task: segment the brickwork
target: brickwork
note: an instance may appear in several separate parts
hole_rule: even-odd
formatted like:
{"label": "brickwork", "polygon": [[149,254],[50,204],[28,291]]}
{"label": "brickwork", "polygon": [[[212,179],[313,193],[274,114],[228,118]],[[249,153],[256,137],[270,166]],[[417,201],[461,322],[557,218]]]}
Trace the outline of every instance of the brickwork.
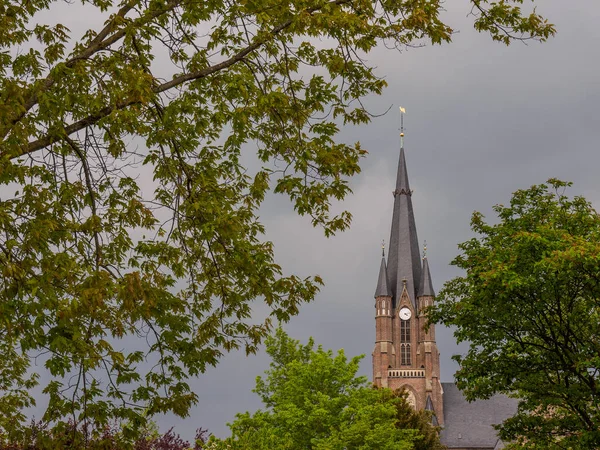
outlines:
{"label": "brickwork", "polygon": [[373,360],[374,374],[373,379],[375,384],[380,387],[387,386],[387,368],[394,365],[395,357],[395,351],[392,338],[392,318],[393,312],[391,296],[380,296],[376,298],[375,306],[376,312],[376,341],[373,356]]}
{"label": "brickwork", "polygon": [[[422,296],[417,299],[418,313],[414,310],[413,303],[405,288],[396,307],[392,309],[392,296],[378,296],[375,300],[376,341],[373,353],[373,381],[376,386],[387,387],[394,389],[405,389],[414,395],[416,409],[425,409],[428,395],[432,402],[438,423],[442,426],[444,422],[443,411],[443,393],[440,381],[440,360],[435,338],[435,328],[432,324],[426,331],[427,318],[423,311],[425,307],[432,305],[434,300],[434,296]],[[405,325],[410,322],[410,337],[403,336],[400,310],[405,308],[410,310],[410,319],[404,321]],[[406,364],[408,359],[402,357],[402,347],[410,346],[410,364]]]}

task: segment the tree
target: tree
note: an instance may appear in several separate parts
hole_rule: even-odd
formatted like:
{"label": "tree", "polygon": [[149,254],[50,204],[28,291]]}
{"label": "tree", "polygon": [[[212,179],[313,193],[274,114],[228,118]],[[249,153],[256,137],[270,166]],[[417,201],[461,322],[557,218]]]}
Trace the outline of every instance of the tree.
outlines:
{"label": "tree", "polygon": [[497,393],[513,395],[520,399],[518,413],[499,427],[503,441],[514,441],[527,448],[600,448],[600,217],[584,197],[569,198],[564,191],[572,184],[553,179],[547,183],[515,192],[509,206],[497,205],[498,223],[490,226],[477,211],[472,216],[471,227],[479,236],[459,245],[461,253],[452,263],[467,273],[446,283],[430,316],[433,321],[455,327],[455,336],[459,342],[470,342],[467,355],[454,357],[461,367],[456,375],[457,383],[468,399],[487,398]]}
{"label": "tree", "polygon": [[71,449],[85,448],[91,450],[122,450],[126,449],[137,450],[202,450],[208,439],[209,433],[201,428],[197,430],[193,447],[189,442],[184,440],[171,429],[162,435],[152,422],[148,428],[143,429],[135,440],[127,439],[117,426],[106,426],[101,433],[96,433],[92,436],[89,430],[84,430],[72,423],[65,424],[61,427],[55,427],[49,431],[47,424],[32,422],[24,431],[21,438],[17,441],[6,442],[0,435],[0,450],[38,450]]}
{"label": "tree", "polygon": [[403,390],[396,390],[393,394],[403,400],[396,403],[396,407],[397,411],[396,416],[396,427],[400,429],[415,429],[419,437],[413,443],[415,450],[442,450],[447,448],[440,442],[439,434],[442,428],[432,425],[432,412],[425,410],[414,411],[410,403],[406,402],[407,396],[407,391]]}
{"label": "tree", "polygon": [[[275,261],[272,245],[262,237],[264,229],[256,213],[270,191],[289,196],[298,214],[307,215],[328,235],[348,227],[351,214],[330,215],[330,203],[349,194],[348,178],[360,171],[359,161],[367,152],[359,145],[342,144],[336,138],[341,124],[365,124],[371,117],[359,101],[367,95],[382,93],[385,83],[363,57],[380,42],[399,47],[427,39],[434,43],[450,41],[452,30],[440,20],[441,1],[361,0],[83,0],[71,23],[54,23],[57,14],[67,21],[74,4],[65,2],[0,0],[0,318],[0,430],[18,431],[25,419],[23,410],[35,402],[30,390],[44,377],[43,391],[49,399],[44,420],[49,423],[69,421],[100,429],[113,418],[131,423],[133,431],[155,414],[169,412],[184,416],[198,399],[186,381],[218,362],[222,353],[239,347],[252,354],[268,331],[273,318],[284,321],[297,313],[301,304],[313,299],[322,281],[317,277],[302,278],[287,274]],[[507,44],[512,38],[546,40],[555,30],[540,15],[520,10],[521,1],[472,0],[476,28]],[[79,36],[69,30],[77,26],[79,13],[103,23]],[[255,298],[269,306],[267,317],[250,319]]]}
{"label": "tree", "polygon": [[[387,449],[413,448],[413,444],[422,438],[415,429],[398,427],[400,421],[417,424],[416,415],[406,401],[404,394],[397,394],[388,389],[374,389],[364,377],[356,377],[361,357],[355,357],[348,361],[342,349],[334,356],[332,352],[323,350],[321,346],[315,349],[312,339],[305,346],[290,338],[280,327],[266,342],[267,353],[273,359],[265,378],[258,376],[255,390],[267,409],[253,413],[238,414],[235,421],[230,426],[233,437],[220,441],[214,438],[210,441],[207,448],[254,449],[364,449],[368,448]],[[430,426],[436,437],[435,429]]]}

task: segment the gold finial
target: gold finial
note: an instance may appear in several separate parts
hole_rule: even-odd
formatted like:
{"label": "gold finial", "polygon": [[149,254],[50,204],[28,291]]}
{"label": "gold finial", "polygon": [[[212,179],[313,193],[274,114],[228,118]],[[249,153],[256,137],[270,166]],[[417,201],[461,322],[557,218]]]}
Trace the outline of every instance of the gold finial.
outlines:
{"label": "gold finial", "polygon": [[426,259],[427,257],[427,243],[425,239],[424,243],[423,252],[423,259]]}
{"label": "gold finial", "polygon": [[401,139],[401,148],[403,148],[404,133],[403,118],[403,117],[405,113],[406,112],[404,107],[401,106],[399,107],[401,118],[400,137]]}
{"label": "gold finial", "polygon": [[402,279],[403,285],[405,287],[406,287],[407,279],[405,277]]}
{"label": "gold finial", "polygon": [[385,240],[382,240],[381,246],[382,252],[382,257],[385,257]]}

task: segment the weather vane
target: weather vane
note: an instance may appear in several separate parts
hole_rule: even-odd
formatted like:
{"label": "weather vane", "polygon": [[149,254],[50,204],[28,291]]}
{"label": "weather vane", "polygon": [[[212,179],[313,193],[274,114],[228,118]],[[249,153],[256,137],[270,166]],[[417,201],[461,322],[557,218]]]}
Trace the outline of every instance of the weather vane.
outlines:
{"label": "weather vane", "polygon": [[403,121],[403,117],[406,112],[404,107],[401,106],[399,107],[401,118],[400,136],[401,140],[401,148],[403,148],[404,130]]}

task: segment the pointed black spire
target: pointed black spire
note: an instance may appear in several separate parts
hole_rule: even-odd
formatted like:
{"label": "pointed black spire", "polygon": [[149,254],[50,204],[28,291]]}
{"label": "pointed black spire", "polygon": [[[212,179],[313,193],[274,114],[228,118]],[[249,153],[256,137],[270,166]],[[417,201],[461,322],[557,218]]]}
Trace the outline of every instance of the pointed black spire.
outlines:
{"label": "pointed black spire", "polygon": [[430,411],[433,413],[431,418],[433,427],[434,426],[439,426],[439,423],[435,414],[435,410],[433,406],[433,403],[430,396],[428,394],[426,402],[425,410]]}
{"label": "pointed black spire", "polygon": [[407,290],[415,308],[417,288],[421,279],[421,262],[411,196],[411,192],[408,179],[404,148],[401,147],[398,168],[396,186],[394,193],[394,204],[388,261],[388,278],[395,303],[396,305],[402,292],[402,280],[407,279]]}
{"label": "pointed black spire", "polygon": [[427,397],[425,409],[426,410],[434,412],[434,409],[432,401],[430,396],[428,395]]}
{"label": "pointed black spire", "polygon": [[377,286],[374,297],[385,296],[391,296],[392,294],[389,288],[386,265],[385,260],[385,254],[382,248],[382,257]]}
{"label": "pointed black spire", "polygon": [[428,261],[425,256],[423,259],[423,264],[421,281],[418,293],[418,296],[435,296],[434,290],[432,284]]}

